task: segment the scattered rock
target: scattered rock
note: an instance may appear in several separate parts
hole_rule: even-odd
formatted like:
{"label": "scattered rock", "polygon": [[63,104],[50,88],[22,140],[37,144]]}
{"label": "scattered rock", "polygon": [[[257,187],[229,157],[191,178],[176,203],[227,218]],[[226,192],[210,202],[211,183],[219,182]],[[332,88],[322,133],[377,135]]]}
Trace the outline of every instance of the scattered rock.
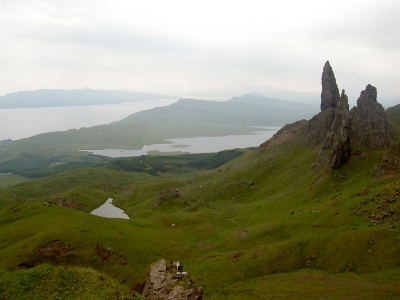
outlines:
{"label": "scattered rock", "polygon": [[372,173],[373,176],[382,176],[390,172],[396,171],[400,169],[400,142],[393,142],[395,141],[391,142],[388,150],[383,156],[382,161],[380,165],[375,167]]}
{"label": "scattered rock", "polygon": [[164,197],[158,197],[155,203],[154,207],[157,207],[167,201],[166,200]]}
{"label": "scattered rock", "polygon": [[71,200],[64,197],[57,197],[48,201],[48,203],[53,204],[58,206],[67,208],[72,209],[79,209],[85,211],[87,211],[87,206],[77,201]]}
{"label": "scattered rock", "polygon": [[246,238],[248,236],[248,232],[247,230],[243,230],[235,233],[236,237],[241,238]]}
{"label": "scattered rock", "polygon": [[228,259],[232,262],[238,262],[241,258],[243,254],[242,252],[238,252],[236,253],[235,253],[228,255]]}
{"label": "scattered rock", "polygon": [[32,265],[27,263],[22,263],[17,266],[19,269],[23,269],[32,268],[36,265]]}

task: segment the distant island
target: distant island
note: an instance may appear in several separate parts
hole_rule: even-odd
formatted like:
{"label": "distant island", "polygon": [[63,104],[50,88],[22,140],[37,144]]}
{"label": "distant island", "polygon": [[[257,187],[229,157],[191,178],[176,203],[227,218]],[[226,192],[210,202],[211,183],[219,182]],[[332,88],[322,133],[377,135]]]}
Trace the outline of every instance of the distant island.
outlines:
{"label": "distant island", "polygon": [[54,89],[42,89],[34,91],[22,91],[8,94],[4,96],[0,97],[0,108],[25,108],[48,107],[82,106],[89,105],[120,104],[118,103],[134,102],[159,99],[173,99],[178,97],[174,96],[150,93],[136,92],[129,92],[114,90],[95,90],[87,88],[82,89],[74,89],[70,90]]}
{"label": "distant island", "polygon": [[11,143],[13,141],[11,139],[7,139],[5,140],[0,140],[0,146],[3,146]]}

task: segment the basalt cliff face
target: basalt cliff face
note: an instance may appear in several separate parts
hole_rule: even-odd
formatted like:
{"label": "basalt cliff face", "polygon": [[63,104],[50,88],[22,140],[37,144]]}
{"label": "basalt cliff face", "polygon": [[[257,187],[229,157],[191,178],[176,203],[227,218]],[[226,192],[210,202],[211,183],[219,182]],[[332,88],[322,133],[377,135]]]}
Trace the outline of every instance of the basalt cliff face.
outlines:
{"label": "basalt cliff face", "polygon": [[393,137],[386,116],[384,108],[377,101],[377,89],[369,84],[361,94],[357,102],[357,107],[352,108],[349,112],[348,98],[343,89],[340,97],[333,71],[328,60],[324,66],[322,75],[321,112],[308,121],[303,130],[304,137],[302,145],[308,147],[321,146],[319,154],[314,166],[327,164],[333,168],[337,168],[346,163],[351,153],[351,146],[358,147],[358,145],[363,145],[373,150],[380,149],[388,149]]}
{"label": "basalt cliff face", "polygon": [[365,90],[361,92],[361,94],[357,102],[357,107],[353,107],[350,112],[351,120],[350,133],[352,141],[355,143],[364,145],[373,150],[382,149],[388,149],[393,136],[388,123],[384,108],[377,101],[377,89],[369,84],[368,84]]}

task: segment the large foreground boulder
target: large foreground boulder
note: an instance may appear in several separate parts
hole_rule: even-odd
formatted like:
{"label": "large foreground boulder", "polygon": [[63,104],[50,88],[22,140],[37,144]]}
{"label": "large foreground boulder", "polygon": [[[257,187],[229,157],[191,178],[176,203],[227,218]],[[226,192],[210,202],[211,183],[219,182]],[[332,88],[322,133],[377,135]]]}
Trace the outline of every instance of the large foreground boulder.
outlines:
{"label": "large foreground boulder", "polygon": [[150,265],[149,270],[146,276],[143,291],[143,296],[145,296],[147,300],[168,300],[166,299],[175,300],[202,300],[203,291],[202,287],[198,287],[190,278],[188,273],[183,271],[182,265],[178,262],[168,261],[162,259]]}

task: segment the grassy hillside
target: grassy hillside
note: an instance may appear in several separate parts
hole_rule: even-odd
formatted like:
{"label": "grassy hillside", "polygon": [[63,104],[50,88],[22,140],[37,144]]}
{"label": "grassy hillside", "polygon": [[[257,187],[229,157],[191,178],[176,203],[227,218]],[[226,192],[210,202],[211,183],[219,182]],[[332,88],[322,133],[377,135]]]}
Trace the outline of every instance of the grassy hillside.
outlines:
{"label": "grassy hillside", "polygon": [[28,178],[38,178],[60,173],[69,170],[87,167],[103,167],[116,170],[120,170],[132,172],[142,172],[159,176],[176,176],[179,174],[187,175],[191,173],[196,173],[215,168],[237,157],[250,150],[245,149],[227,150],[216,153],[209,153],[188,155],[188,154],[169,156],[144,156],[113,159],[101,156],[93,155],[82,155],[78,152],[68,156],[68,152],[56,151],[40,151],[35,149],[34,151],[26,152],[21,152],[5,161],[0,163],[0,174],[11,172],[15,175],[4,175],[0,179],[0,189],[28,180]]}
{"label": "grassy hillside", "polygon": [[4,299],[142,299],[139,295],[133,292],[116,280],[94,270],[88,268],[76,267],[68,267],[60,266],[56,267],[44,264],[35,268],[31,268],[27,270],[22,270],[10,273],[0,269],[0,296]]}
{"label": "grassy hillside", "polygon": [[157,122],[168,123],[172,121],[178,121],[187,124],[199,122],[230,124],[242,125],[247,126],[251,125],[256,126],[282,126],[287,123],[303,118],[308,118],[312,117],[314,113],[318,111],[318,107],[311,105],[252,95],[248,94],[241,97],[235,97],[230,100],[225,102],[209,101],[202,101],[190,99],[182,99],[175,103],[169,106],[161,107],[131,115],[124,119],[113,124],[139,123],[148,121]]}
{"label": "grassy hillside", "polygon": [[[345,166],[333,171],[323,168],[310,168],[318,154],[314,149],[301,147],[301,137],[265,146],[235,159],[220,167],[205,174],[188,178],[158,178],[143,174],[104,169],[79,169],[17,185],[0,192],[0,267],[14,271],[23,263],[30,266],[44,264],[88,267],[119,281],[126,278],[126,287],[131,290],[141,284],[148,264],[161,258],[180,261],[198,285],[203,286],[206,299],[265,299],[265,295],[274,299],[396,299],[400,293],[400,245],[399,220],[400,210],[396,202],[400,194],[400,184],[397,173],[379,178],[370,176],[373,167],[381,162],[383,152],[360,148]],[[125,210],[131,220],[107,219],[87,214],[110,197],[114,199],[113,204]],[[64,199],[64,207],[53,204],[55,199]]]}
{"label": "grassy hillside", "polygon": [[10,186],[24,182],[30,180],[27,178],[22,176],[9,174],[0,173],[0,189],[4,189]]}
{"label": "grassy hillside", "polygon": [[386,114],[388,119],[388,121],[392,128],[392,130],[396,139],[399,140],[400,138],[400,104],[389,108],[386,110]]}

